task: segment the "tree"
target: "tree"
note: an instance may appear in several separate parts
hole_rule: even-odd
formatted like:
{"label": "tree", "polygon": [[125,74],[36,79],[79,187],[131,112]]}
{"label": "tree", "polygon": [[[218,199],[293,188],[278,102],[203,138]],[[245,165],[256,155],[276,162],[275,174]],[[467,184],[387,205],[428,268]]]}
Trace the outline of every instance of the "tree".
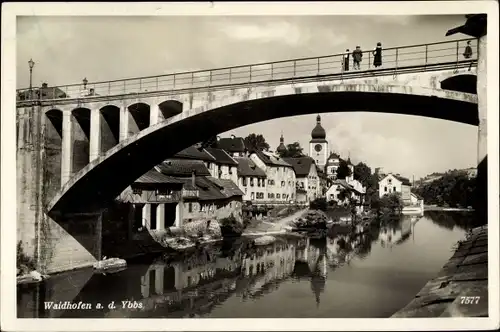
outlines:
{"label": "tree", "polygon": [[381,208],[385,208],[390,210],[390,212],[397,213],[401,213],[402,210],[404,205],[401,196],[402,195],[398,192],[392,192],[394,193],[384,195],[380,200],[380,204],[379,202]]}
{"label": "tree", "polygon": [[349,176],[351,175],[351,171],[346,161],[341,159],[339,163],[339,166],[337,170],[337,179],[344,179]]}
{"label": "tree", "polygon": [[371,186],[372,184],[371,174],[371,168],[366,165],[365,163],[361,162],[358,163],[358,164],[354,166],[354,172],[353,176],[355,180],[358,180],[361,184],[367,188]]}
{"label": "tree", "polygon": [[270,147],[269,145],[266,141],[262,134],[257,135],[253,133],[244,138],[244,142],[246,147],[249,151],[268,151]]}
{"label": "tree", "polygon": [[347,203],[350,204],[351,202],[350,200],[351,196],[351,192],[350,190],[346,188],[342,188],[337,195],[337,199],[338,197],[339,201],[344,202],[347,200]]}
{"label": "tree", "polygon": [[279,152],[279,156],[282,158],[295,158],[302,157],[304,156],[303,152],[303,148],[301,147],[299,142],[295,142],[287,145],[285,150]]}

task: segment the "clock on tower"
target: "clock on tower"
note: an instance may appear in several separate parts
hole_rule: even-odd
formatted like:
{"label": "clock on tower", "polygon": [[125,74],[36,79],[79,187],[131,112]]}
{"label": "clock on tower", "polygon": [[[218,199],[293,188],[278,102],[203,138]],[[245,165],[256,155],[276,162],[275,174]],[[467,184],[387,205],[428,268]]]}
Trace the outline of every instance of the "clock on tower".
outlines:
{"label": "clock on tower", "polygon": [[310,148],[310,155],[315,161],[317,165],[322,168],[326,165],[327,157],[328,146],[328,142],[326,139],[326,133],[324,129],[321,124],[321,117],[318,115],[316,119],[317,123],[311,133]]}

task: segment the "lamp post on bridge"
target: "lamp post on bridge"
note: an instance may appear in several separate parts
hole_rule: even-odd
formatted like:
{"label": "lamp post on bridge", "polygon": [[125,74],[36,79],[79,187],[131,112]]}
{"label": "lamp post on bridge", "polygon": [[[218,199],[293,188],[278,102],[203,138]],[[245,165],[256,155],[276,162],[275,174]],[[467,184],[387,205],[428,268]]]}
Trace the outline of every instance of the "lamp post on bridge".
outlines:
{"label": "lamp post on bridge", "polygon": [[30,101],[32,98],[32,76],[33,68],[35,64],[35,63],[30,57],[30,60],[28,62],[30,73],[29,81],[29,85]]}

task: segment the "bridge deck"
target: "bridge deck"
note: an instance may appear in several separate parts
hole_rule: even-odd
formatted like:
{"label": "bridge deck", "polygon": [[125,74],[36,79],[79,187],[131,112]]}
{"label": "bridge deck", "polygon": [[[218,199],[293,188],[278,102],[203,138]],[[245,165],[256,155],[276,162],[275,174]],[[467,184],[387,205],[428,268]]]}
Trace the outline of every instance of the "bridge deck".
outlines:
{"label": "bridge deck", "polygon": [[[30,101],[90,98],[101,97],[115,97],[137,94],[171,93],[189,90],[210,89],[221,87],[246,85],[250,84],[280,82],[313,79],[350,79],[368,76],[397,75],[404,73],[441,70],[470,66],[475,66],[477,62],[477,50],[470,59],[465,59],[462,54],[467,42],[471,40],[471,46],[477,49],[477,39],[463,39],[453,41],[388,48],[383,50],[383,67],[374,68],[372,51],[365,51],[360,70],[353,70],[345,71],[341,63],[345,53],[309,58],[305,58],[196,71],[176,73],[164,75],[125,79],[93,83],[89,82],[51,87],[26,88],[17,90],[17,100],[20,105],[25,101]],[[350,56],[350,65],[352,69],[352,60]]]}

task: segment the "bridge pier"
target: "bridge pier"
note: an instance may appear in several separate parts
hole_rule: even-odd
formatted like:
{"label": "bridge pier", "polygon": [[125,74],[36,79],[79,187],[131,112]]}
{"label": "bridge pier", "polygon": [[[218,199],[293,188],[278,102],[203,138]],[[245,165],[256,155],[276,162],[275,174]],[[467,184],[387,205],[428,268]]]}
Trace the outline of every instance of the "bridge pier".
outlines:
{"label": "bridge pier", "polygon": [[478,113],[479,122],[478,129],[478,154],[477,156],[478,164],[476,184],[477,188],[476,192],[477,206],[475,206],[477,218],[486,222],[488,219],[488,215],[487,211],[488,207],[488,201],[487,174],[488,170],[487,163],[487,34],[478,39],[478,56],[477,79]]}
{"label": "bridge pier", "polygon": [[63,111],[62,131],[62,135],[61,172],[61,188],[67,183],[70,178],[72,173],[73,155],[73,148],[72,139],[73,135],[72,130],[72,116],[71,111]]}
{"label": "bridge pier", "polygon": [[91,113],[90,124],[90,142],[89,162],[91,162],[99,157],[101,150],[101,115],[99,109],[92,109],[90,113]]}
{"label": "bridge pier", "polygon": [[119,115],[119,123],[120,121],[119,130],[119,142],[121,142],[127,139],[128,137],[128,132],[129,114],[128,109],[123,104],[120,108]]}

